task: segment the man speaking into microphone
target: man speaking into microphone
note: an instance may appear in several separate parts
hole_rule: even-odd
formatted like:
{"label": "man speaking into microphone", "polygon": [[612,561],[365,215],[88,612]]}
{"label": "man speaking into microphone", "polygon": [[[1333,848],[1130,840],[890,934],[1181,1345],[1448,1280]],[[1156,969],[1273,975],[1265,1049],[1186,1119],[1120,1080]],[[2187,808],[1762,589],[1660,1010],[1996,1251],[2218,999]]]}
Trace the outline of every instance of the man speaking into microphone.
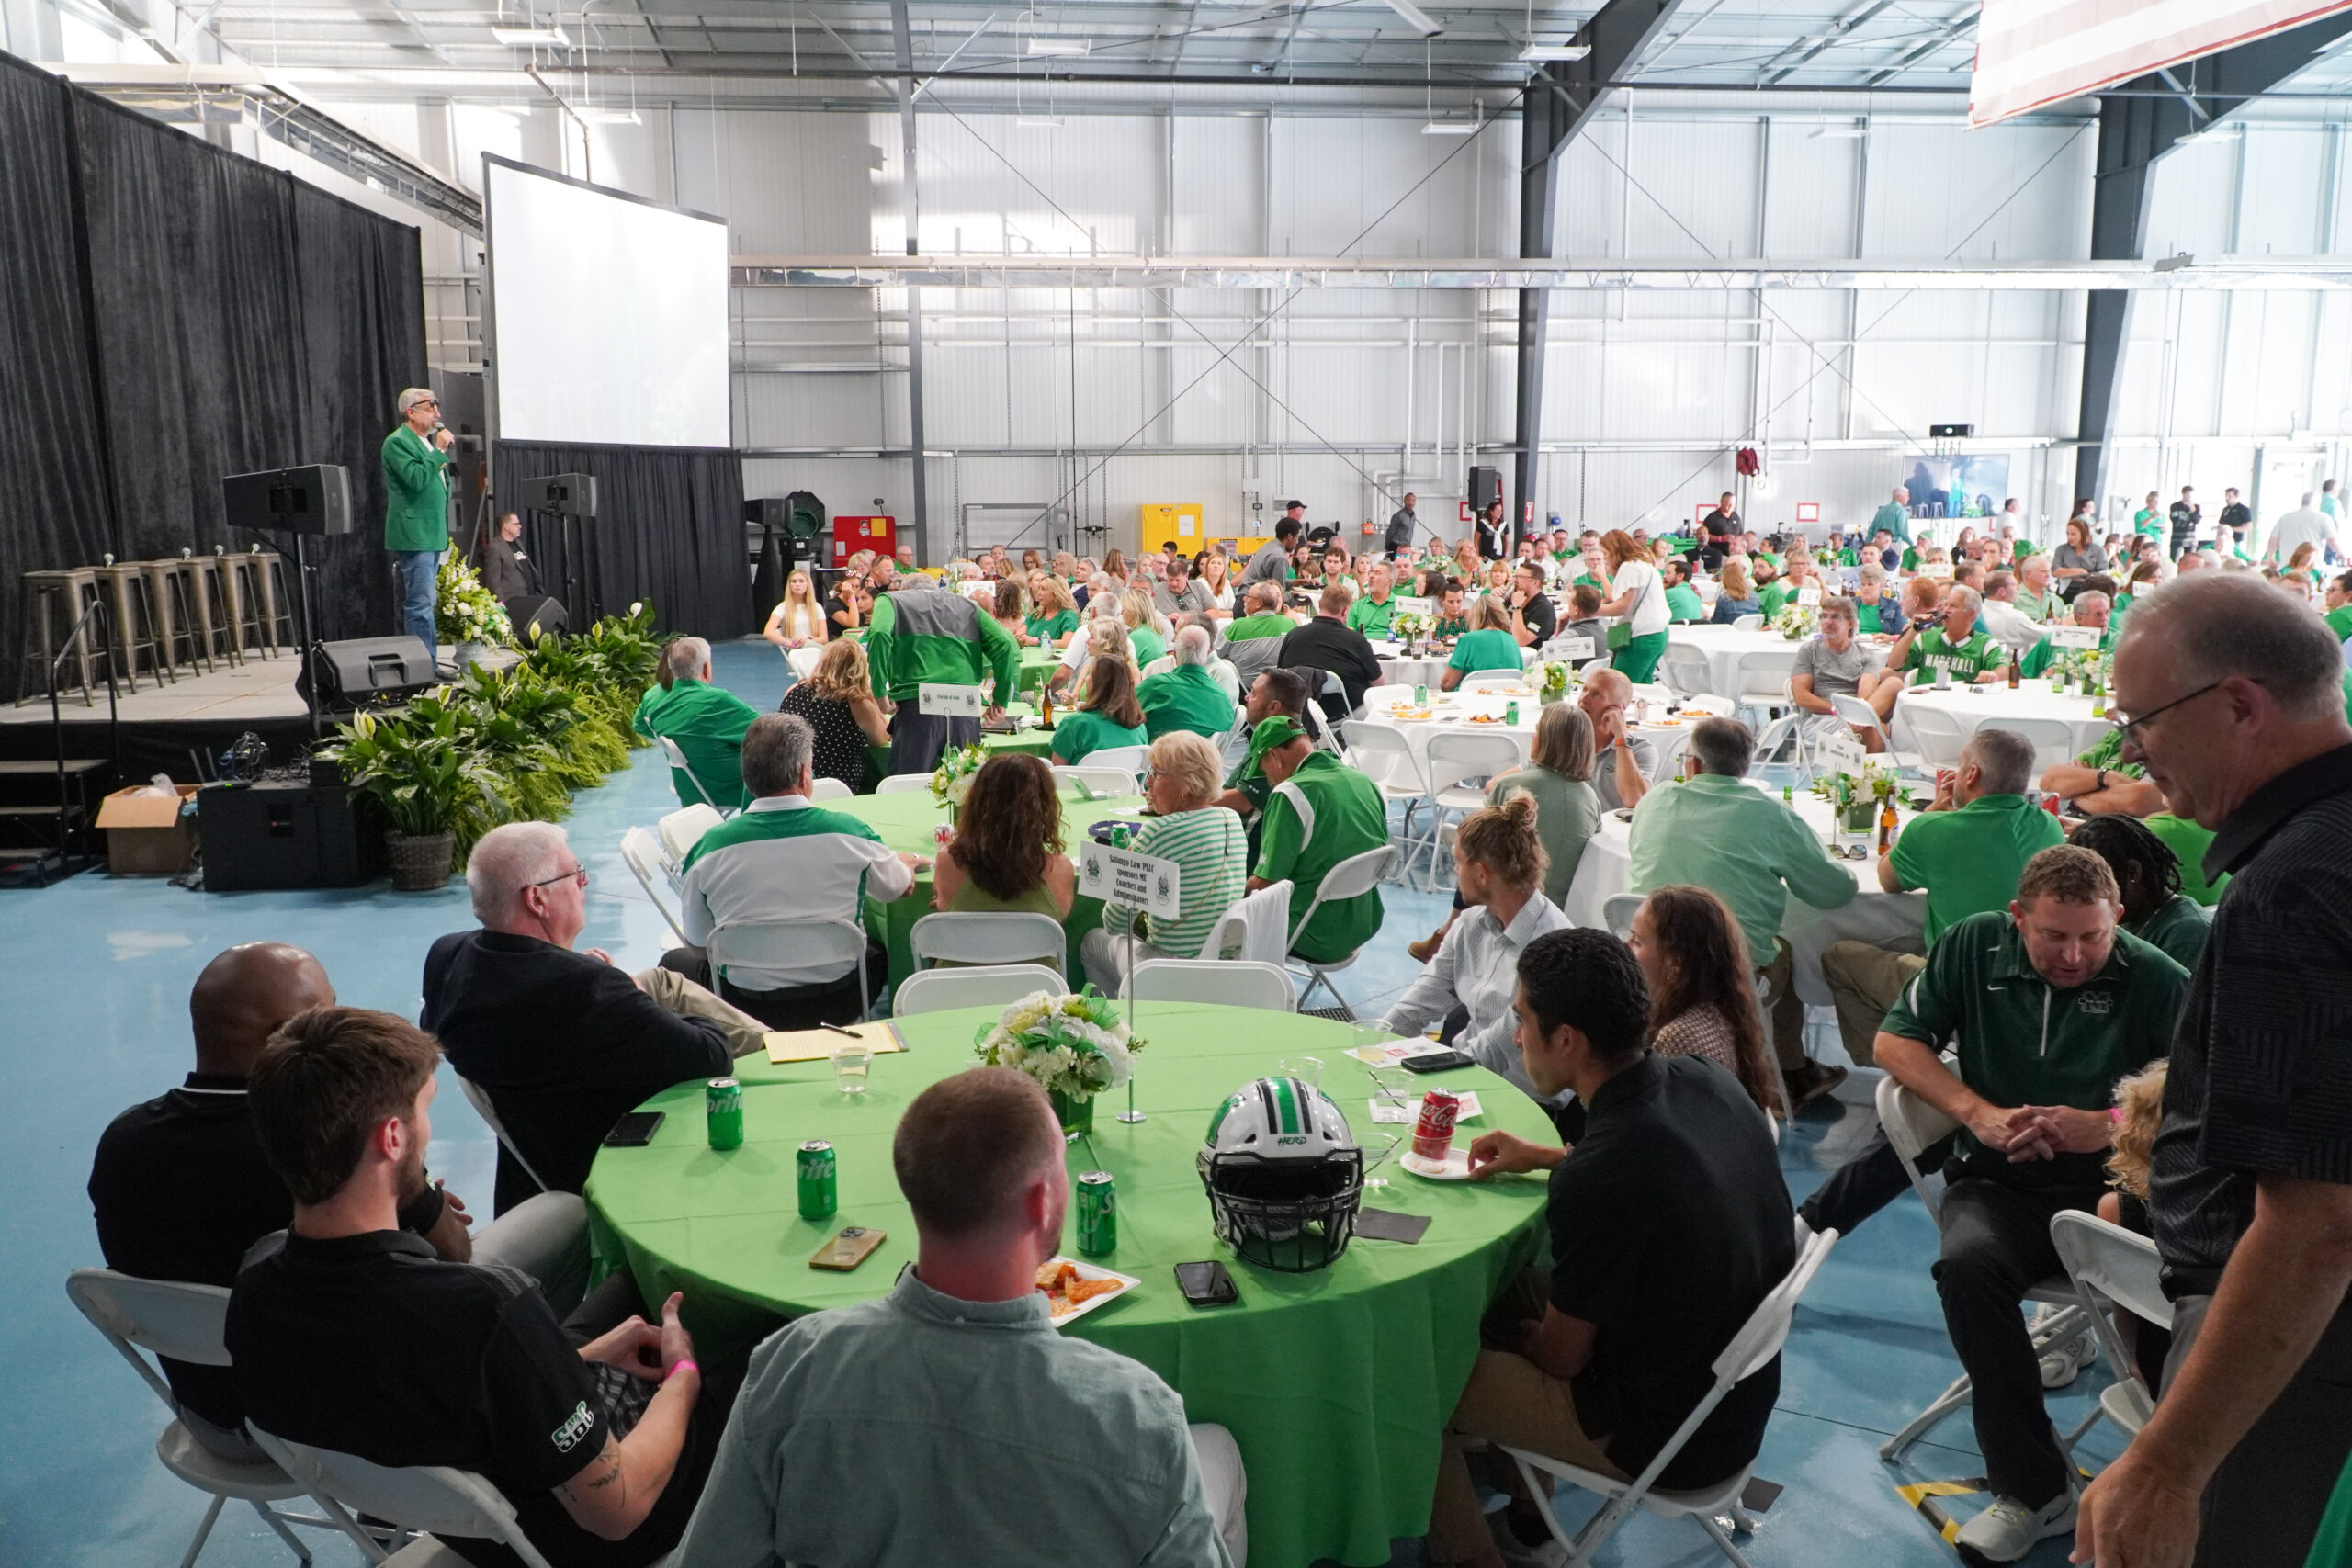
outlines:
{"label": "man speaking into microphone", "polygon": [[392,554],[401,592],[401,630],[419,638],[437,661],[436,592],[438,563],[449,546],[447,471],[454,435],[440,424],[437,400],[430,389],[413,388],[400,393],[396,405],[402,421],[382,443],[380,457],[387,499],[384,547]]}

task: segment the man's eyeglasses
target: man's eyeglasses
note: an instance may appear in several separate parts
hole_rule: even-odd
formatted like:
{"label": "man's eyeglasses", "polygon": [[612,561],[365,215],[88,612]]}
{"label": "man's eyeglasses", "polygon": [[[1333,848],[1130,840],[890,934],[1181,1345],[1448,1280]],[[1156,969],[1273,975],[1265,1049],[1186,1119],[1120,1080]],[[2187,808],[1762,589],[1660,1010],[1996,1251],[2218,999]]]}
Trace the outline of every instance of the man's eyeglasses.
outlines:
{"label": "man's eyeglasses", "polygon": [[571,871],[526,886],[537,887],[543,887],[567,881],[574,881],[583,889],[589,886],[590,873],[584,865],[578,865]]}
{"label": "man's eyeglasses", "polygon": [[2217,681],[2137,716],[2129,716],[2110,709],[2111,721],[2126,740],[2137,744],[2140,739],[2136,731],[2164,714],[2216,690],[2224,682]]}

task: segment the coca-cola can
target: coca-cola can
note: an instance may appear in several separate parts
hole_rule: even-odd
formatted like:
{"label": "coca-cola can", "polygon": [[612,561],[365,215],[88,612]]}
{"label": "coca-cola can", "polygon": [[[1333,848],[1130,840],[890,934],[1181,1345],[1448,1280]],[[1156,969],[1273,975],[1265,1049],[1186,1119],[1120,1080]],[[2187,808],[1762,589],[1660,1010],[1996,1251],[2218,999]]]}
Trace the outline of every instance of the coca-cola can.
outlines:
{"label": "coca-cola can", "polygon": [[1424,1096],[1412,1140],[1412,1151],[1418,1156],[1430,1160],[1442,1161],[1448,1154],[1460,1107],[1459,1096],[1442,1089],[1431,1089]]}
{"label": "coca-cola can", "polygon": [[1956,784],[1957,770],[1953,768],[1939,767],[1936,772],[1936,784],[1937,791],[1939,795],[1951,791]]}

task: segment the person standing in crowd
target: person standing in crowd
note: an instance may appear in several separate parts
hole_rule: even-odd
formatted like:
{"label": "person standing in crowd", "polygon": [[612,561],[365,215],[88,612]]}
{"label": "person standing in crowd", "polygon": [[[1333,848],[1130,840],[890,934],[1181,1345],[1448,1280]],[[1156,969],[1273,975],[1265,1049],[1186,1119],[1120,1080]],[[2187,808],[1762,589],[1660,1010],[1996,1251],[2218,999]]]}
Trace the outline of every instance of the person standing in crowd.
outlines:
{"label": "person standing in crowd", "polygon": [[2183,486],[2179,499],[2169,507],[2170,543],[2168,557],[2177,558],[2194,549],[2197,531],[2201,522],[2201,507],[2195,502],[2193,487]]}
{"label": "person standing in crowd", "polygon": [[1384,538],[1384,551],[1393,559],[1406,556],[1412,548],[1420,527],[1416,510],[1417,495],[1413,492],[1406,492],[1402,499],[1402,503],[1388,522]]}
{"label": "person standing in crowd", "polygon": [[1701,520],[1701,564],[1711,573],[1719,570],[1724,559],[1731,541],[1744,531],[1741,520],[1736,508],[1734,492],[1726,491],[1720,496],[1717,507]]}
{"label": "person standing in crowd", "polygon": [[384,547],[392,555],[401,598],[401,631],[420,640],[437,660],[437,571],[449,545],[447,470],[455,435],[440,424],[437,399],[428,389],[410,388],[398,394],[397,408],[401,422],[380,446],[380,463],[387,501]]}
{"label": "person standing in crowd", "polygon": [[2076,1554],[2105,1568],[2177,1568],[2192,1561],[2216,1568],[2300,1568],[2352,1443],[2352,1064],[2341,1026],[2352,962],[2352,725],[2346,721],[2341,649],[2318,617],[2251,574],[2207,572],[2149,592],[2117,638],[2115,712],[2126,761],[2142,763],[2174,811],[2215,832],[2204,870],[2232,874],[2172,1043],[2163,1122],[2151,1156],[2149,1213],[2175,1303],[2174,1343],[2153,1419],[2083,1495]]}
{"label": "person standing in crowd", "polygon": [[1907,488],[1898,485],[1892,491],[1890,501],[1881,505],[1874,513],[1870,526],[1873,536],[1883,532],[1892,543],[1908,547],[1911,543],[1909,503],[1911,497]]}
{"label": "person standing in crowd", "polygon": [[1477,553],[1482,559],[1492,561],[1508,561],[1512,556],[1512,531],[1506,516],[1503,502],[1497,501],[1488,505],[1479,515],[1476,525]]}
{"label": "person standing in crowd", "polygon": [[2224,490],[2224,504],[2217,519],[2216,548],[2218,553],[2225,557],[2234,553],[2243,554],[2245,536],[2254,522],[2251,509],[2241,502],[2239,490],[2233,487]]}
{"label": "person standing in crowd", "polygon": [[2337,540],[2338,519],[2314,507],[2314,495],[2304,492],[2300,506],[2278,518],[2260,556],[2263,563],[2285,564],[2301,546],[2312,543],[2324,551],[2340,552]]}
{"label": "person standing in crowd", "polygon": [[[1007,632],[967,597],[951,590],[927,585],[898,590],[876,600],[865,645],[877,693],[892,706],[890,730],[892,740],[888,770],[889,775],[932,772],[948,748],[977,741],[982,723],[1001,720],[1003,705],[1018,688],[1019,648]],[[978,687],[991,673],[995,681],[981,719],[919,711],[920,688],[927,684]]]}
{"label": "person standing in crowd", "polygon": [[1253,553],[1235,587],[1244,594],[1258,582],[1271,582],[1279,591],[1291,576],[1290,554],[1304,532],[1303,503],[1292,502],[1275,526],[1272,536]]}
{"label": "person standing in crowd", "polygon": [[1600,543],[1612,572],[1609,597],[1600,607],[1601,615],[1624,617],[1629,639],[1616,653],[1612,667],[1636,684],[1650,682],[1666,649],[1668,612],[1663,579],[1641,545],[1623,530],[1610,530]]}

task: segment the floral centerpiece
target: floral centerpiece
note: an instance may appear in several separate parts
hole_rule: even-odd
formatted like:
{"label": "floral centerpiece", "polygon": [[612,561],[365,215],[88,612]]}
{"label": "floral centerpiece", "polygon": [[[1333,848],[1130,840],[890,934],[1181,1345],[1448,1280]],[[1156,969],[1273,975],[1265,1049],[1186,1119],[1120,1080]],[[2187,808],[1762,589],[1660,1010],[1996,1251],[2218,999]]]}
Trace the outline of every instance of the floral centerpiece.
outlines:
{"label": "floral centerpiece", "polygon": [[1562,700],[1575,680],[1575,672],[1569,661],[1546,660],[1535,662],[1527,668],[1523,675],[1524,682],[1540,696],[1543,705],[1548,705]]}
{"label": "floral centerpiece", "polygon": [[1076,995],[1053,996],[1041,990],[1007,1006],[994,1023],[975,1034],[975,1053],[985,1065],[1011,1067],[1035,1077],[1047,1091],[1066,1134],[1074,1134],[1091,1130],[1093,1097],[1130,1079],[1136,1053],[1148,1043],[1132,1036],[1114,1002],[1088,986]]}
{"label": "floral centerpiece", "polygon": [[972,777],[987,759],[988,753],[981,744],[976,743],[944,752],[930,781],[930,791],[933,797],[946,807],[951,828],[969,790]]}
{"label": "floral centerpiece", "polygon": [[[473,569],[455,550],[445,555],[437,573],[436,637],[460,649],[511,646],[513,639],[511,623],[503,607],[491,595]],[[471,663],[471,653],[460,653],[459,664]]]}
{"label": "floral centerpiece", "polygon": [[1776,613],[1770,625],[1789,641],[1799,641],[1817,630],[1818,617],[1817,606],[1802,605],[1792,600]]}
{"label": "floral centerpiece", "polygon": [[1393,615],[1390,622],[1390,637],[1410,650],[1425,641],[1431,630],[1432,621],[1429,615],[1418,612],[1401,611]]}
{"label": "floral centerpiece", "polygon": [[1837,808],[1841,831],[1867,833],[1874,823],[1881,803],[1895,798],[1902,789],[1901,772],[1873,759],[1865,759],[1858,773],[1845,771],[1826,772],[1816,776],[1810,786],[1814,794]]}

